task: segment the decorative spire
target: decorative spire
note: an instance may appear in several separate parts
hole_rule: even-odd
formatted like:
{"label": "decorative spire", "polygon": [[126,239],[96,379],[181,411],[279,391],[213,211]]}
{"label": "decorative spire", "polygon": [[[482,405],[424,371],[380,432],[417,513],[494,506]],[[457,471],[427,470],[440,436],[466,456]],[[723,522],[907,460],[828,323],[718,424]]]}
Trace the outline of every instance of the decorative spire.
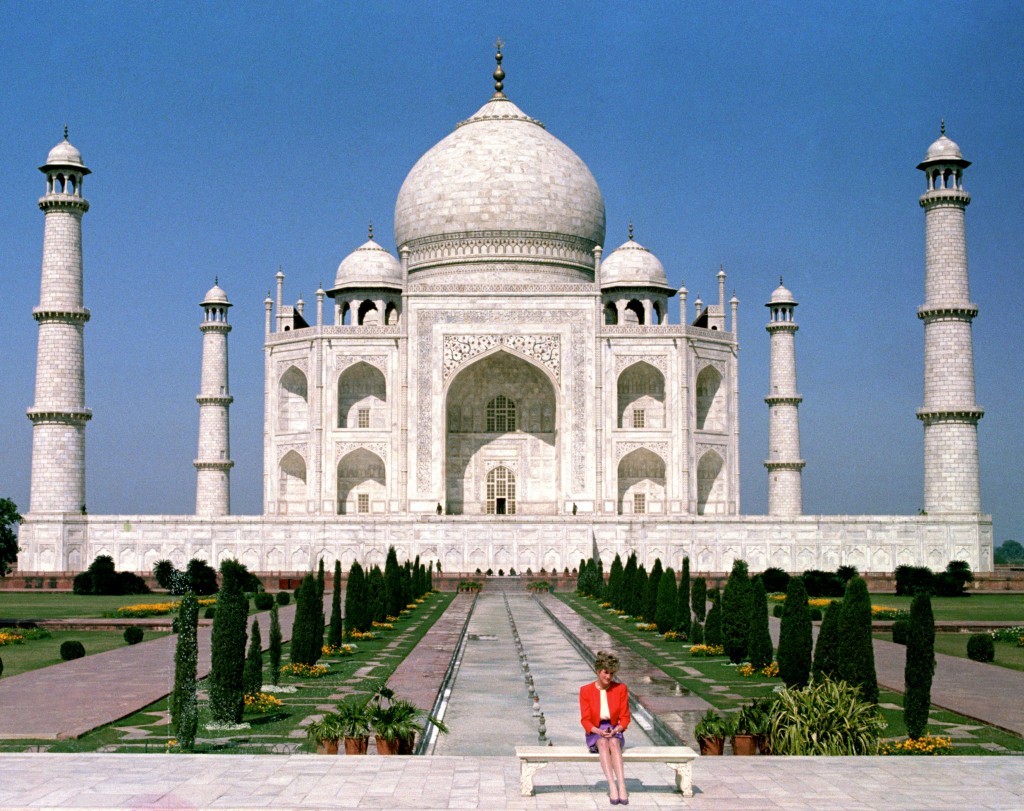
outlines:
{"label": "decorative spire", "polygon": [[940,120],[940,135],[944,136],[945,134],[945,123],[944,118]]}
{"label": "decorative spire", "polygon": [[505,74],[501,66],[503,56],[501,50],[504,44],[499,36],[496,42],[496,53],[495,57],[497,65],[493,74],[494,84],[496,95],[503,95],[503,81]]}
{"label": "decorative spire", "polygon": [[779,286],[782,287],[783,285],[783,277],[780,273],[779,282]]}
{"label": "decorative spire", "polygon": [[633,224],[631,220],[628,225],[628,240],[633,242],[634,237]]}
{"label": "decorative spire", "polygon": [[65,122],[63,129],[63,133],[64,139],[66,142],[68,139],[68,126]]}
{"label": "decorative spire", "polygon": [[219,276],[217,275],[215,275],[215,286],[219,286]]}
{"label": "decorative spire", "polygon": [[373,226],[372,219],[369,223],[368,232],[368,237],[371,242],[373,239]]}

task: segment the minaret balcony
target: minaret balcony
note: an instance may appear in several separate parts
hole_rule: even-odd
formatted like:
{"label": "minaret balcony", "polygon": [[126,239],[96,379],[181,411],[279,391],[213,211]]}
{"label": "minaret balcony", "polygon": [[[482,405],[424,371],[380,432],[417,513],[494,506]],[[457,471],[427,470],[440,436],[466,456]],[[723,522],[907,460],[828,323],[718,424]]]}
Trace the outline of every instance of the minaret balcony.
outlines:
{"label": "minaret balcony", "polygon": [[49,210],[71,210],[83,213],[87,212],[90,206],[87,200],[79,196],[61,193],[47,194],[38,201],[39,208],[45,212]]}
{"label": "minaret balcony", "polygon": [[233,396],[229,395],[197,395],[196,400],[201,406],[210,405],[227,407],[233,402]]}
{"label": "minaret balcony", "polygon": [[41,322],[57,321],[65,323],[78,324],[83,324],[89,321],[91,316],[89,309],[85,308],[63,308],[35,307],[32,312],[33,317],[37,322]]}
{"label": "minaret balcony", "polygon": [[977,305],[972,303],[959,303],[955,304],[943,304],[923,305],[917,308],[917,317],[927,322],[942,321],[970,321],[977,316],[979,309]]}
{"label": "minaret balcony", "polygon": [[93,417],[90,409],[68,409],[38,408],[34,407],[27,410],[27,415],[34,425],[45,424],[83,425]]}
{"label": "minaret balcony", "polygon": [[963,423],[975,425],[984,415],[984,409],[978,406],[971,407],[951,408],[921,408],[917,410],[916,415],[926,426],[941,423]]}
{"label": "minaret balcony", "polygon": [[803,399],[801,395],[795,393],[788,395],[771,395],[764,398],[765,403],[770,406],[779,405],[799,405]]}
{"label": "minaret balcony", "polygon": [[960,189],[936,189],[925,192],[919,199],[919,205],[925,209],[929,209],[939,207],[955,207],[962,208],[968,205],[971,201],[970,194]]}

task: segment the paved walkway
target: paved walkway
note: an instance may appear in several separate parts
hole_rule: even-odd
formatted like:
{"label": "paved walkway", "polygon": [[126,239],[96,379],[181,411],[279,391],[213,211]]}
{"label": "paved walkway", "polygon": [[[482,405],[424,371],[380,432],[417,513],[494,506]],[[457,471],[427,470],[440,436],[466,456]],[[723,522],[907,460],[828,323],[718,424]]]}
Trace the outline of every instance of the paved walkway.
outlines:
{"label": "paved walkway", "polygon": [[[0,739],[40,739],[47,740],[75,738],[91,730],[129,715],[169,694],[173,687],[177,635],[170,635],[5,678],[0,679]],[[210,671],[211,626],[200,626],[197,633],[199,649],[198,674],[201,679]],[[278,610],[284,640],[290,639],[295,603]],[[254,615],[259,619],[264,646],[269,646],[269,612]],[[324,598],[329,612],[329,595]]]}
{"label": "paved walkway", "polygon": [[[536,776],[536,797],[524,798],[519,795],[519,769],[515,757],[349,757],[221,755],[16,754],[0,756],[0,808],[186,809],[197,808],[238,809],[290,808],[295,809],[608,809],[607,796],[597,787],[591,764],[549,766]],[[1024,806],[1024,759],[1003,757],[883,758],[707,758],[699,758],[693,767],[695,796],[687,801],[672,790],[672,772],[665,766],[630,767],[627,772],[631,808],[692,808],[708,811],[743,809],[931,809],[1018,809]]]}

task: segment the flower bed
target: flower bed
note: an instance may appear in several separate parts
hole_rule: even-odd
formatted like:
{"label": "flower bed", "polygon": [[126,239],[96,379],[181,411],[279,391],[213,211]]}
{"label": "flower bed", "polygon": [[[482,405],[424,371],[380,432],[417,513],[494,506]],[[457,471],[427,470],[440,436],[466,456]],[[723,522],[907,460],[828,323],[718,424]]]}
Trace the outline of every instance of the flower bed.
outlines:
{"label": "flower bed", "polygon": [[991,631],[991,635],[994,641],[1006,641],[1017,642],[1018,646],[1024,647],[1024,626],[1013,626],[1015,627],[1002,628]]}
{"label": "flower bed", "polygon": [[[807,601],[809,607],[814,608],[827,608],[830,604],[839,598],[809,598]],[[784,603],[786,599],[786,594],[782,593],[773,593],[767,598],[771,601],[780,603]]]}
{"label": "flower bed", "polygon": [[773,661],[768,665],[759,669],[748,663],[741,665],[736,669],[739,675],[746,677],[753,677],[757,675],[768,677],[777,677],[779,672],[778,663]]}
{"label": "flower bed", "polygon": [[356,646],[348,644],[343,644],[338,646],[326,644],[322,646],[322,655],[329,656],[350,656],[354,654]]}
{"label": "flower bed", "polygon": [[637,629],[643,631],[656,631],[657,627],[656,623],[637,623],[636,626]]}
{"label": "flower bed", "polygon": [[14,644],[21,644],[27,640],[46,639],[51,637],[51,632],[45,628],[30,628],[20,629],[12,630],[0,630],[0,646]]}
{"label": "flower bed", "polygon": [[0,646],[17,644],[21,644],[24,642],[24,638],[22,634],[3,630],[5,631],[0,631]]}
{"label": "flower bed", "polygon": [[313,665],[308,665],[300,663],[291,663],[281,667],[281,674],[302,678],[311,678],[315,679],[324,677],[329,671],[329,666],[317,664]]}
{"label": "flower bed", "polygon": [[674,641],[687,641],[688,638],[686,632],[671,630],[666,632],[662,635],[665,640]]}
{"label": "flower bed", "polygon": [[954,752],[951,738],[927,735],[917,739],[908,739],[884,742],[880,745],[879,754],[884,755],[950,755]]}
{"label": "flower bed", "polygon": [[[178,611],[181,601],[168,601],[160,603],[148,603],[128,605],[117,608],[114,612],[115,617],[124,618],[143,618],[164,615]],[[212,597],[198,599],[199,606],[215,606],[218,598]]]}
{"label": "flower bed", "polygon": [[348,632],[347,636],[351,639],[356,640],[371,640],[377,638],[373,632],[361,632],[355,630]]}
{"label": "flower bed", "polygon": [[691,655],[699,657],[707,657],[724,655],[724,647],[720,645],[697,644],[690,647],[689,651]]}
{"label": "flower bed", "polygon": [[244,697],[244,713],[264,714],[283,707],[283,701],[271,694],[263,692],[247,694]]}
{"label": "flower bed", "polygon": [[393,630],[394,626],[391,622],[384,622],[372,621],[372,627],[379,629]]}

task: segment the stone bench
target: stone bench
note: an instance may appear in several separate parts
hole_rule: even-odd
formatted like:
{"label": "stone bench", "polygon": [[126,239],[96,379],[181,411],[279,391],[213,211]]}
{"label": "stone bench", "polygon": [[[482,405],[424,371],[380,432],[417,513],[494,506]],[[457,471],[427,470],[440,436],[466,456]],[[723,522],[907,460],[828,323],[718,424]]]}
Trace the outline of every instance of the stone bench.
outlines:
{"label": "stone bench", "polygon": [[[521,796],[534,796],[533,778],[536,773],[553,762],[600,762],[598,754],[589,752],[584,746],[518,746],[515,751],[521,765]],[[686,797],[693,797],[691,762],[699,756],[692,748],[683,746],[644,746],[626,748],[622,754],[624,764],[639,763],[665,763],[673,768],[676,778],[676,790]]]}

